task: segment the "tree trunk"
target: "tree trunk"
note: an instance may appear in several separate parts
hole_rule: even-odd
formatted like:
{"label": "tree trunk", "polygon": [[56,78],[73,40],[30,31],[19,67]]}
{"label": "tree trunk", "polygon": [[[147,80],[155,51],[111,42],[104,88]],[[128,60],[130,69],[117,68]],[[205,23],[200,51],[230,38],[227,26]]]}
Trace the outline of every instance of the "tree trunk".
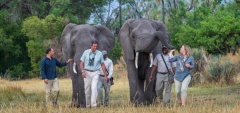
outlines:
{"label": "tree trunk", "polygon": [[189,8],[186,10],[190,11],[193,7],[194,3],[194,0],[191,0],[191,4]]}
{"label": "tree trunk", "polygon": [[210,5],[210,4],[209,0],[206,0],[206,6],[209,7]]}
{"label": "tree trunk", "polygon": [[165,25],[165,13],[164,4],[164,0],[162,0],[162,21]]}
{"label": "tree trunk", "polygon": [[121,22],[122,18],[122,13],[121,9],[122,5],[121,7],[122,3],[121,5],[121,0],[119,2],[120,7],[119,8],[119,25],[120,23],[119,28],[121,28],[122,24],[122,20]]}
{"label": "tree trunk", "polygon": [[177,6],[176,1],[177,0],[174,0],[174,9],[178,8],[177,7],[176,4]]}

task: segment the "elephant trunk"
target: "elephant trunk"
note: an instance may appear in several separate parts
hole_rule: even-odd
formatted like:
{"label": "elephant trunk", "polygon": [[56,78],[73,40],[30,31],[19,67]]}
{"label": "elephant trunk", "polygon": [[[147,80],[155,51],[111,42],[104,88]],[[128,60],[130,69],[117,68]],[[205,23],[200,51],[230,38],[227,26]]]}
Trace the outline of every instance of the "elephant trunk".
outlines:
{"label": "elephant trunk", "polygon": [[158,32],[155,32],[153,36],[154,36],[158,37],[162,44],[168,48],[169,49],[174,49],[174,46],[170,45],[168,41],[167,43],[167,39],[169,38],[168,34],[164,33],[160,31],[156,31]]}

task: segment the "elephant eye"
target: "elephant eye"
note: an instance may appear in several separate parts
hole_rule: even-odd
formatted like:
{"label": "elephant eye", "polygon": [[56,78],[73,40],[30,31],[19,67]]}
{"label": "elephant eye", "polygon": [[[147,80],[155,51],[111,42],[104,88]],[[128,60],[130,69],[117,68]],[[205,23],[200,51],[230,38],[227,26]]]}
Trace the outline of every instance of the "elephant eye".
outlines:
{"label": "elephant eye", "polygon": [[135,39],[136,35],[135,37],[135,34],[132,34],[132,38]]}

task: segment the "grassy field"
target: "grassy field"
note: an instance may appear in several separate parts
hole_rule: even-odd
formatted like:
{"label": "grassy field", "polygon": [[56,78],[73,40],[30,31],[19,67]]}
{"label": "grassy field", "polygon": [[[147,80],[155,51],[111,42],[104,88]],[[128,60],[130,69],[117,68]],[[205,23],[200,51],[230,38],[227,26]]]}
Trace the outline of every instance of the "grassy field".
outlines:
{"label": "grassy field", "polygon": [[42,80],[38,79],[34,79],[18,81],[14,81],[0,80],[0,113],[29,113],[50,112],[48,113],[57,112],[61,113],[72,112],[76,113],[89,112],[95,112],[106,113],[104,112],[113,113],[126,113],[131,112],[148,113],[152,112],[171,113],[236,113],[240,111],[240,84],[235,85],[226,87],[222,87],[213,85],[202,85],[198,87],[193,87],[189,88],[188,95],[188,102],[186,108],[178,107],[175,103],[175,96],[172,90],[172,103],[170,108],[165,108],[161,105],[162,104],[158,105],[135,107],[129,104],[129,89],[127,77],[121,76],[115,79],[115,84],[111,87],[110,98],[110,106],[106,107],[100,107],[95,109],[79,108],[70,108],[72,89],[71,86],[71,80],[68,78],[60,79],[59,81],[61,90],[59,100],[59,107],[57,108],[46,106],[44,102],[45,98],[44,85]]}

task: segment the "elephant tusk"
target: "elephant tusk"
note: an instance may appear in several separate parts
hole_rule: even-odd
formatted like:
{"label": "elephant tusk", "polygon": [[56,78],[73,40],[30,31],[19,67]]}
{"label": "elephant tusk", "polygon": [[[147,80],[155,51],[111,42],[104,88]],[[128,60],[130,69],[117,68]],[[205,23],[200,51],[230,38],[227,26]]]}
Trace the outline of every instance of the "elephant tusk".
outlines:
{"label": "elephant tusk", "polygon": [[135,67],[138,68],[138,62],[139,52],[136,52],[135,63]]}
{"label": "elephant tusk", "polygon": [[76,75],[77,74],[76,69],[76,63],[74,62],[73,67],[73,71]]}
{"label": "elephant tusk", "polygon": [[149,53],[150,60],[149,58],[150,62],[150,66],[148,67],[152,67],[153,61],[153,57],[152,53]]}

